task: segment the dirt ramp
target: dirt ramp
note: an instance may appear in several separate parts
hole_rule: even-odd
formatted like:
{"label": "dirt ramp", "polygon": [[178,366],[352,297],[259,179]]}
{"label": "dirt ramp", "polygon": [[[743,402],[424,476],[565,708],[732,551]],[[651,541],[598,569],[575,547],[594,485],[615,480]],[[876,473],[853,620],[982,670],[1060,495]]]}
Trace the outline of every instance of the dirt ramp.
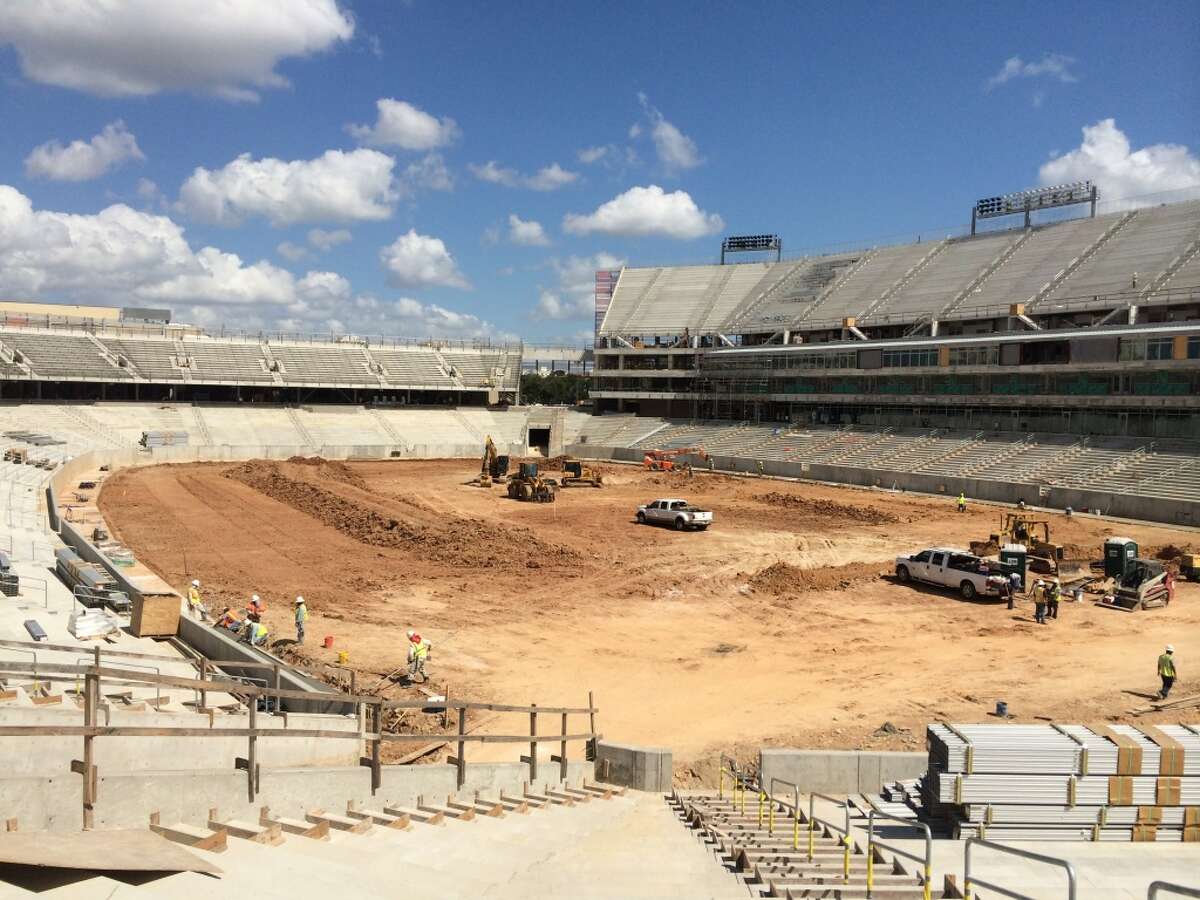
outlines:
{"label": "dirt ramp", "polygon": [[361,478],[343,465],[304,459],[283,464],[269,461],[249,461],[230,468],[223,474],[274,500],[311,517],[364,545],[402,550],[425,560],[463,568],[519,568],[532,569],[577,564],[580,558],[576,551],[538,539],[529,529],[511,526],[501,529],[480,520],[445,516],[436,525],[416,520],[404,512],[404,504],[353,496],[353,489],[366,490]]}
{"label": "dirt ramp", "polygon": [[843,590],[878,579],[881,567],[878,563],[855,563],[839,566],[804,569],[782,562],[776,562],[758,571],[749,577],[748,584],[756,592],[782,596],[811,591]]}

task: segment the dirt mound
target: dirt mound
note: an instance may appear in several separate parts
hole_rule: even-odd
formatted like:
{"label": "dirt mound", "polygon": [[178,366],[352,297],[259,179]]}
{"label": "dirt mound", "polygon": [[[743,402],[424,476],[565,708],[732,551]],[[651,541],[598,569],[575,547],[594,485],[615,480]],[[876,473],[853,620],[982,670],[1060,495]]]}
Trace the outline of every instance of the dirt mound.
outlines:
{"label": "dirt mound", "polygon": [[1174,561],[1185,555],[1193,555],[1195,552],[1190,544],[1181,547],[1173,544],[1168,544],[1159,548],[1147,548],[1147,553],[1152,555],[1156,559],[1163,561]]}
{"label": "dirt mound", "polygon": [[294,456],[287,460],[287,464],[305,466],[316,470],[316,474],[323,479],[342,482],[366,490],[367,485],[364,479],[343,462],[327,460],[321,457],[308,457]]}
{"label": "dirt mound", "polygon": [[815,499],[776,492],[770,492],[756,495],[754,499],[778,508],[789,509],[813,516],[830,519],[839,519],[863,524],[874,525],[896,524],[900,521],[898,517],[890,513],[868,507],[857,507],[826,499]]}
{"label": "dirt mound", "polygon": [[[279,463],[264,461],[249,461],[230,468],[223,474],[271,498],[304,513],[362,544],[411,552],[423,560],[470,568],[519,567],[534,569],[577,563],[581,557],[571,549],[541,541],[528,529],[510,527],[501,532],[481,520],[447,517],[436,526],[389,515],[385,508],[376,508],[311,482],[291,477]],[[329,480],[335,484],[344,482],[334,467]]]}
{"label": "dirt mound", "polygon": [[843,590],[870,581],[876,580],[879,576],[879,564],[855,563],[842,566],[807,569],[802,569],[783,562],[776,562],[760,570],[749,577],[748,582],[753,591],[780,596],[809,591]]}

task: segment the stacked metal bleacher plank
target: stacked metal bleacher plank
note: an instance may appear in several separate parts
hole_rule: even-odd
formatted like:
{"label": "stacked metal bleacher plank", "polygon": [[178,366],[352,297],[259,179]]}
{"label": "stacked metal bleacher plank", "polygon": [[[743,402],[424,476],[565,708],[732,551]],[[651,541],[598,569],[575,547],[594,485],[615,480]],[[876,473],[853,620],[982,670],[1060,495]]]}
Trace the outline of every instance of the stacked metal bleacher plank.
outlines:
{"label": "stacked metal bleacher plank", "polygon": [[956,837],[986,837],[1001,840],[1055,840],[1200,842],[1200,725],[1131,726],[1127,725],[934,725],[928,727],[929,767],[922,786],[922,798],[929,813],[950,819]]}

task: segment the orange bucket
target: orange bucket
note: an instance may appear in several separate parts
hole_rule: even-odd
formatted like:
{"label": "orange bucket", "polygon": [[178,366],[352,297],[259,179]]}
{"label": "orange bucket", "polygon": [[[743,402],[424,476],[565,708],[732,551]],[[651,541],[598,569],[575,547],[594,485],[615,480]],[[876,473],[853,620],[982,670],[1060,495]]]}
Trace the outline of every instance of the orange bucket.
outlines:
{"label": "orange bucket", "polygon": [[334,641],[334,637],[331,635],[324,636],[323,645],[326,648],[332,648]]}

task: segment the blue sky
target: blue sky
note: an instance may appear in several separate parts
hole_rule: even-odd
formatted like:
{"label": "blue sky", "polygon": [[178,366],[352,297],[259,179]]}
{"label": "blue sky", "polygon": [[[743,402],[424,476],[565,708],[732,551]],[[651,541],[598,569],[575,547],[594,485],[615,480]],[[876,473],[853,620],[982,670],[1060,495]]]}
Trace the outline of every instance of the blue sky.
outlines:
{"label": "blue sky", "polygon": [[1194,4],[965,4],[465,3],[268,0],[124,0],[99,13],[86,0],[48,0],[0,9],[0,163],[0,293],[4,298],[173,307],[177,319],[213,326],[449,336],[496,334],[538,341],[584,339],[590,329],[591,271],[598,266],[713,261],[725,234],[770,231],[782,234],[787,252],[961,228],[976,197],[1091,176],[1109,199],[1179,191],[1200,183],[1200,20]]}

